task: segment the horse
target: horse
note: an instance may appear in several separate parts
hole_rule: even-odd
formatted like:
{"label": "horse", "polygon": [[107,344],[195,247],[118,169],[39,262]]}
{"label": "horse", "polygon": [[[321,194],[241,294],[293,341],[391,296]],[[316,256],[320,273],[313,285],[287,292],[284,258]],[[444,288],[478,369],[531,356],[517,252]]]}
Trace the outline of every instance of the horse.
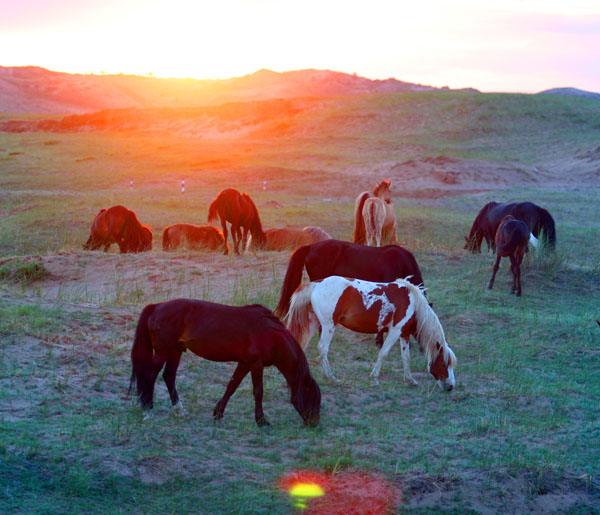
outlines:
{"label": "horse", "polygon": [[[228,233],[226,223],[228,220],[231,224],[231,234],[234,245],[234,252],[239,255],[239,249],[240,241],[242,250],[246,247],[246,243],[249,231],[258,244],[263,244],[266,237],[263,230],[258,211],[253,201],[247,193],[240,193],[237,189],[229,188],[221,191],[210,205],[208,215],[208,223],[215,222],[220,219],[223,231],[225,241],[227,241]],[[226,246],[224,254],[228,254],[228,249]]]}
{"label": "horse", "polygon": [[106,253],[113,243],[117,243],[121,253],[134,253],[148,251],[152,249],[152,232],[150,227],[140,223],[135,212],[119,205],[106,209],[101,209],[96,215],[92,223],[90,235],[87,241],[83,246],[83,250],[96,250],[103,246]]}
{"label": "horse", "polygon": [[354,243],[362,244],[366,244],[366,232],[363,207],[365,202],[368,198],[379,198],[383,203],[383,208],[385,211],[385,221],[383,222],[381,232],[383,241],[388,244],[392,244],[397,242],[397,238],[396,234],[397,226],[396,218],[393,204],[391,201],[391,183],[388,179],[377,183],[372,192],[365,191],[356,198],[355,205],[355,221],[353,239]]}
{"label": "horse", "polygon": [[262,246],[257,245],[251,235],[246,246],[246,251],[254,251],[258,250],[273,251],[293,250],[300,246],[310,244],[332,238],[323,229],[314,226],[304,227],[305,228],[287,227],[266,228],[264,231],[266,237]]}
{"label": "horse", "polygon": [[222,232],[219,228],[208,225],[196,225],[184,223],[177,223],[164,228],[162,234],[162,242],[163,250],[166,251],[179,247],[184,247],[193,250],[205,249],[210,250],[214,250],[227,249],[227,243]]}
{"label": "horse", "polygon": [[455,387],[454,369],[457,361],[445,338],[442,326],[424,294],[424,288],[402,279],[384,283],[350,279],[338,276],[331,276],[321,281],[316,281],[299,286],[291,298],[289,311],[285,320],[287,327],[304,350],[316,330],[320,327],[320,336],[318,347],[322,367],[325,375],[335,382],[340,382],[332,373],[328,360],[328,351],[336,326],[340,325],[352,331],[370,334],[381,332],[386,327],[389,331],[370,375],[377,385],[383,360],[399,338],[404,339],[401,346],[405,381],[418,385],[410,370],[410,353],[409,338],[413,334],[428,357],[428,369],[438,383],[448,392]]}
{"label": "horse", "polygon": [[513,282],[511,293],[516,293],[516,297],[520,297],[522,293],[521,284],[521,274],[520,267],[524,255],[527,251],[527,246],[530,240],[530,233],[527,224],[511,215],[507,215],[501,221],[495,236],[495,244],[497,257],[493,269],[493,273],[488,285],[488,289],[492,290],[494,283],[496,274],[498,270],[500,261],[502,257],[509,257],[511,264],[511,271],[513,275]]}
{"label": "horse", "polygon": [[481,252],[481,243],[484,238],[489,249],[495,250],[495,236],[501,220],[508,214],[526,223],[532,235],[539,239],[542,232],[544,242],[551,250],[555,250],[556,240],[555,223],[551,215],[546,209],[542,208],[531,202],[511,203],[505,203],[489,202],[481,208],[471,227],[469,235],[465,237],[466,242],[464,248],[474,253]]}
{"label": "horse", "polygon": [[224,394],[214,408],[213,415],[215,421],[222,419],[228,401],[247,374],[251,373],[255,403],[255,420],[259,427],[270,425],[264,415],[262,406],[263,390],[263,368],[275,365],[285,378],[291,391],[291,402],[302,418],[305,425],[315,426],[319,423],[321,396],[319,386],[311,375],[308,363],[300,346],[281,322],[268,309],[261,305],[229,306],[198,300],[180,298],[145,306],[141,313],[136,329],[131,355],[132,369],[129,392],[135,384],[140,402],[149,417],[153,406],[153,395],[156,378],[165,365],[163,378],[167,386],[172,404],[178,412],[183,413],[183,405],[175,386],[176,375],[182,353],[189,349],[195,354],[208,360],[222,362],[239,362]]}
{"label": "horse", "polygon": [[382,236],[386,215],[385,202],[375,196],[365,199],[362,211],[366,235],[366,244],[370,246],[381,246]]}
{"label": "horse", "polygon": [[404,248],[397,245],[389,245],[382,247],[370,247],[333,239],[327,240],[300,247],[292,253],[283,283],[279,302],[274,312],[282,319],[288,311],[290,299],[296,288],[300,285],[304,267],[311,281],[323,279],[332,275],[337,275],[378,282],[391,282],[398,278],[406,278],[415,285],[424,285],[420,269],[412,253]]}

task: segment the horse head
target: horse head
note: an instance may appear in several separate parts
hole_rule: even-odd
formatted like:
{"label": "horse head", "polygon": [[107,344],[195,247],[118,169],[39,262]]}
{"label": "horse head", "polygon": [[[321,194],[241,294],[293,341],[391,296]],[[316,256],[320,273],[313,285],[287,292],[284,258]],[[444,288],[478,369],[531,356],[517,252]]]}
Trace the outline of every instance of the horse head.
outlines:
{"label": "horse head", "polygon": [[299,379],[296,390],[292,390],[291,402],[302,418],[306,426],[314,427],[318,425],[320,418],[321,392],[317,383],[309,372]]}
{"label": "horse head", "polygon": [[379,182],[378,182],[373,190],[373,195],[383,200],[388,204],[390,204],[392,199],[391,192],[391,182],[388,180],[384,180]]}
{"label": "horse head", "polygon": [[440,386],[442,386],[444,390],[451,391],[455,385],[454,371],[453,370],[456,364],[456,358],[453,352],[447,344],[442,345],[436,341],[437,356],[428,363],[429,371]]}

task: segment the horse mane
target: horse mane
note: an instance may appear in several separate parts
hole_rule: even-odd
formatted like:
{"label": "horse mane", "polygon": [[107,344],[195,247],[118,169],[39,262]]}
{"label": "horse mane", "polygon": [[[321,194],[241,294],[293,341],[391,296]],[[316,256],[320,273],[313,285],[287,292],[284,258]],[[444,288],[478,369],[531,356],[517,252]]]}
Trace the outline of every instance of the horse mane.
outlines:
{"label": "horse mane", "polygon": [[250,231],[253,237],[257,239],[259,242],[263,242],[266,238],[257,208],[250,196],[246,192],[242,193],[242,198],[249,208],[251,212]]}
{"label": "horse mane", "polygon": [[447,344],[443,328],[437,315],[431,307],[425,293],[425,288],[421,285],[417,286],[404,279],[396,279],[395,282],[408,288],[409,292],[412,292],[415,304],[415,311],[417,322],[417,330],[415,336],[420,345],[424,350],[430,363],[435,357],[435,353],[437,349],[436,343],[440,344],[444,350],[444,359],[448,366],[455,367],[457,362],[456,356]]}

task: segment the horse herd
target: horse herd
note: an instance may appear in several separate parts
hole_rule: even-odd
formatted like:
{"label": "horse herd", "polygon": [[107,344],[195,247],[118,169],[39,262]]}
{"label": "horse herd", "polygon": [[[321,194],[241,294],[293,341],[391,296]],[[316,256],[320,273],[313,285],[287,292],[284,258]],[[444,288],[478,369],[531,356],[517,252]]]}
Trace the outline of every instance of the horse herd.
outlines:
{"label": "horse herd", "polygon": [[[228,251],[226,222],[230,223],[234,252],[256,249],[275,250],[293,248],[277,306],[273,313],[262,305],[230,306],[192,299],[177,299],[145,306],[139,318],[131,351],[132,369],[130,392],[134,386],[147,418],[152,413],[154,386],[161,369],[174,409],[183,414],[183,405],[175,387],[175,379],[182,353],[188,350],[207,360],[238,363],[224,394],[214,408],[213,419],[221,419],[229,399],[247,374],[251,374],[255,404],[255,421],[260,426],[269,425],[262,408],[264,367],[275,366],[283,374],[291,392],[291,401],[306,425],[316,426],[320,419],[321,392],[309,369],[304,350],[315,332],[320,331],[318,350],[323,373],[333,381],[338,382],[328,362],[328,351],[336,326],[340,325],[356,332],[375,335],[380,351],[370,376],[377,385],[383,359],[400,339],[405,381],[417,384],[410,371],[410,336],[414,337],[427,358],[429,374],[448,392],[455,387],[456,357],[446,340],[442,326],[427,298],[420,269],[412,253],[395,243],[397,225],[391,197],[391,182],[378,182],[372,192],[364,192],[356,199],[354,242],[335,240],[318,227],[263,229],[256,207],[248,195],[231,188],[222,191],[209,206],[208,222],[221,221],[222,231],[210,225],[174,224],[163,229],[163,250],[169,250],[181,246]],[[521,295],[520,265],[529,242],[536,245],[538,236],[553,250],[556,240],[554,222],[548,211],[530,202],[501,204],[491,201],[481,209],[473,223],[464,248],[479,253],[483,239],[498,254],[488,287],[492,288],[501,257],[510,257],[513,276],[513,294]],[[90,237],[83,247],[91,250],[117,243],[122,253],[149,251],[152,245],[152,230],[139,222],[135,213],[121,206],[99,211],[93,222]],[[311,283],[300,284],[305,269]]]}

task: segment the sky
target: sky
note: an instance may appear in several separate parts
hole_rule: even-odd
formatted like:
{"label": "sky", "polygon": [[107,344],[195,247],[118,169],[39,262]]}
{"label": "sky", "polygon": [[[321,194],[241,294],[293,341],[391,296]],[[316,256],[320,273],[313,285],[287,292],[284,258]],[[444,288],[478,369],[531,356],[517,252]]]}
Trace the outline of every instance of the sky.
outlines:
{"label": "sky", "polygon": [[223,78],[242,76],[264,68],[279,72],[309,68],[341,71],[375,79],[391,78],[433,86],[474,87],[482,91],[535,92],[554,87],[574,87],[600,93],[600,0],[361,0],[164,0],[0,0],[0,66],[36,66],[72,73],[125,73],[160,77]]}

